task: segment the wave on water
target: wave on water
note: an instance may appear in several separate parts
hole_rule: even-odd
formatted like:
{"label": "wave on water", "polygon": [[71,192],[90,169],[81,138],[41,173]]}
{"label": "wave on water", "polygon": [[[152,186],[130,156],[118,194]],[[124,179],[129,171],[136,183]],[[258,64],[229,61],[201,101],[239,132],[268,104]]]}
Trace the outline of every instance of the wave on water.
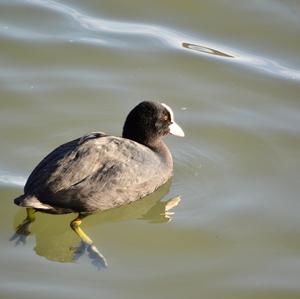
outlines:
{"label": "wave on water", "polygon": [[[285,66],[274,60],[258,55],[247,53],[247,51],[241,50],[200,39],[194,36],[165,27],[160,25],[120,21],[116,21],[90,16],[71,6],[52,0],[26,0],[27,4],[41,7],[52,10],[72,19],[79,25],[81,29],[86,30],[84,36],[80,35],[72,35],[68,36],[68,41],[90,44],[96,46],[117,47],[134,48],[138,46],[125,36],[130,35],[135,35],[157,39],[175,49],[199,55],[204,55],[213,59],[221,59],[231,63],[235,63],[249,67],[271,75],[287,79],[300,81],[300,70]],[[32,38],[37,38],[43,40],[47,39],[48,32],[29,34],[24,35],[25,29],[20,29],[2,24],[0,25],[0,34],[8,35],[10,30],[13,37]],[[105,41],[105,34],[109,35]],[[113,35],[115,40],[110,40]],[[62,37],[55,37],[58,39]]]}
{"label": "wave on water", "polygon": [[23,187],[25,185],[26,179],[24,177],[20,176],[5,174],[0,174],[0,185],[5,186],[18,186]]}

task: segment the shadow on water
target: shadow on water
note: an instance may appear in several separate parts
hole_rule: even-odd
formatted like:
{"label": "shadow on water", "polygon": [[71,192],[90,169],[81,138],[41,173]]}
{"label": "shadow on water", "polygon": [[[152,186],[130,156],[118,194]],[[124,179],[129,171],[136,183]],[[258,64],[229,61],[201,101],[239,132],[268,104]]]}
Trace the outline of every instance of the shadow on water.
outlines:
{"label": "shadow on water", "polygon": [[[75,262],[85,255],[87,255],[92,264],[99,269],[107,267],[107,262],[105,258],[94,244],[90,245],[86,244],[82,241],[78,244],[78,238],[71,229],[68,222],[74,218],[74,214],[70,215],[50,215],[42,213],[36,213],[36,219],[34,223],[26,223],[26,218],[24,221],[24,209],[20,209],[14,217],[14,221],[15,233],[10,240],[17,245],[26,244],[26,240],[29,235],[35,236],[36,243],[34,249],[37,255],[42,256],[52,261],[67,263]],[[145,220],[151,223],[162,223],[170,221],[173,213],[169,211],[178,204],[180,200],[179,196],[170,199],[165,201],[160,200],[168,193],[171,184],[171,180],[153,193],[140,200],[127,205],[91,215],[88,216],[88,225],[85,225],[86,217],[83,222],[83,227],[96,226],[100,226],[108,223],[132,220]]]}

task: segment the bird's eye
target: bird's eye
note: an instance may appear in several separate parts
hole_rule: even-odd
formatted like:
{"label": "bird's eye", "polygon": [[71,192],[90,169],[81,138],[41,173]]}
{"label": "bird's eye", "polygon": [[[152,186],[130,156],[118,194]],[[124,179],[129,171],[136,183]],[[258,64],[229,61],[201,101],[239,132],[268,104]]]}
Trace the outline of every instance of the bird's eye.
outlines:
{"label": "bird's eye", "polygon": [[168,116],[166,114],[164,117],[163,115],[163,120],[166,121],[168,120]]}

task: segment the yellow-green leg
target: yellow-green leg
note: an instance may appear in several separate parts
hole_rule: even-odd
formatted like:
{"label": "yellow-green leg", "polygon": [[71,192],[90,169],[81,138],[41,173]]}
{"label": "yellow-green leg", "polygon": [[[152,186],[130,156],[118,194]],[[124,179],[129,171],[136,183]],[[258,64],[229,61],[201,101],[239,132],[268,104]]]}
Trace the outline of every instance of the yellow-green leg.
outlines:
{"label": "yellow-green leg", "polygon": [[24,244],[26,243],[26,239],[30,234],[29,227],[31,223],[35,221],[35,212],[36,212],[34,208],[26,208],[26,212],[27,216],[26,217],[23,221],[16,229],[15,233],[10,239],[11,241],[15,241],[15,244],[18,245],[22,243]]}
{"label": "yellow-green leg", "polygon": [[29,225],[33,222],[35,221],[35,212],[36,212],[34,208],[26,208],[26,217],[23,221],[17,228],[16,232],[22,234],[22,233],[27,235],[30,234],[29,230]]}
{"label": "yellow-green leg", "polygon": [[86,217],[88,215],[79,214],[75,219],[71,221],[70,225],[71,227],[80,238],[82,241],[89,245],[92,245],[93,243],[93,241],[88,237],[90,236],[86,235],[84,231],[80,228],[80,224],[82,223],[82,219]]}
{"label": "yellow-green leg", "polygon": [[79,212],[79,214],[75,219],[71,221],[70,225],[71,227],[74,231],[80,238],[83,244],[82,243],[76,251],[76,255],[75,259],[77,259],[87,250],[89,258],[90,258],[92,262],[98,269],[105,268],[107,267],[107,263],[105,257],[99,252],[97,248],[93,243],[93,242],[90,238],[80,227],[83,218],[84,218],[89,215],[87,214],[80,214]]}
{"label": "yellow-green leg", "polygon": [[28,220],[30,222],[34,222],[35,220],[35,214],[36,212],[34,208],[26,208],[26,210],[27,216],[25,220]]}

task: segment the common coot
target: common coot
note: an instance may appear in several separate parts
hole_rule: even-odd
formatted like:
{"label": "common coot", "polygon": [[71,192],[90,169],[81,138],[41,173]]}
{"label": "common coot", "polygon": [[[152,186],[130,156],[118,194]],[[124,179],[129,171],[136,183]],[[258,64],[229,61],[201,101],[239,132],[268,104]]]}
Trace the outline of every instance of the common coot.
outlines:
{"label": "common coot", "polygon": [[172,157],[169,150],[161,138],[169,133],[183,137],[185,132],[175,123],[173,111],[168,105],[155,102],[144,101],[137,105],[128,115],[124,124],[122,137],[111,136],[101,132],[92,133],[66,143],[58,147],[43,159],[31,173],[24,187],[24,194],[14,200],[15,204],[27,208],[27,222],[33,221],[33,212],[38,211],[57,214],[75,212],[79,213],[78,217],[71,222],[71,226],[84,242],[92,245],[92,242],[79,227],[82,218],[89,213],[111,209],[137,200],[151,193],[164,183],[172,176],[173,166]]}

